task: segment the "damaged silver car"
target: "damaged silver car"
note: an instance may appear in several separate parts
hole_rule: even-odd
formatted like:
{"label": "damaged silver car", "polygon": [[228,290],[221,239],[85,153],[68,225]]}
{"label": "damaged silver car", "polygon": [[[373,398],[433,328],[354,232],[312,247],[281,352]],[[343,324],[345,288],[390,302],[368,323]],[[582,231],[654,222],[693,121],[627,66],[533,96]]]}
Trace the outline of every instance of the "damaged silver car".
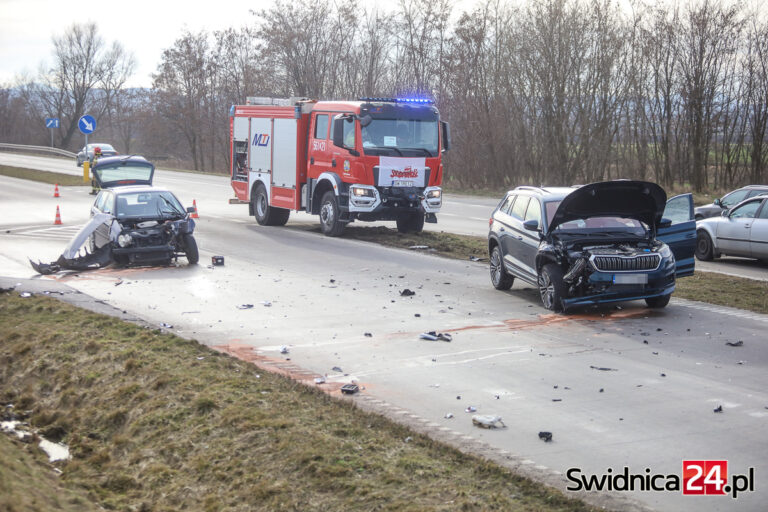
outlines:
{"label": "damaged silver car", "polygon": [[31,262],[34,269],[41,274],[50,274],[63,270],[83,270],[99,268],[115,263],[122,265],[168,264],[180,256],[185,256],[190,264],[196,264],[200,258],[194,234],[195,223],[189,214],[194,212],[194,208],[185,209],[173,193],[165,189],[151,186],[155,166],[141,156],[105,157],[93,167],[94,180],[101,189],[91,210],[91,220],[76,234],[56,261],[48,264]]}

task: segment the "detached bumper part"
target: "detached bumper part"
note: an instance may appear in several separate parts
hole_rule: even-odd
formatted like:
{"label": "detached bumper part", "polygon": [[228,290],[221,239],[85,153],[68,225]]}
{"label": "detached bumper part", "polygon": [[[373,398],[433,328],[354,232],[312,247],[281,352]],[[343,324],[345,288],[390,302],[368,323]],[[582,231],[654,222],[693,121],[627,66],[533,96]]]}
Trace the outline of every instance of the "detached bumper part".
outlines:
{"label": "detached bumper part", "polygon": [[113,261],[111,245],[107,244],[92,253],[88,253],[71,258],[66,258],[63,254],[54,262],[47,264],[40,262],[36,263],[30,260],[31,265],[35,271],[43,275],[50,275],[58,272],[62,270],[73,270],[77,271],[95,269],[109,265]]}

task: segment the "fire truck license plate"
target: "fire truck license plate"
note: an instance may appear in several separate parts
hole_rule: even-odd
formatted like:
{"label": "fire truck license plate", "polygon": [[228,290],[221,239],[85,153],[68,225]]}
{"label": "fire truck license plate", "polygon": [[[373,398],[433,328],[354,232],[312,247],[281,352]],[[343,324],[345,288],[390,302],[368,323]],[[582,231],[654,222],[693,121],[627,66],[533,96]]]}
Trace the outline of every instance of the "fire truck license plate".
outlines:
{"label": "fire truck license plate", "polygon": [[413,181],[405,180],[393,180],[392,185],[392,186],[397,187],[413,187]]}

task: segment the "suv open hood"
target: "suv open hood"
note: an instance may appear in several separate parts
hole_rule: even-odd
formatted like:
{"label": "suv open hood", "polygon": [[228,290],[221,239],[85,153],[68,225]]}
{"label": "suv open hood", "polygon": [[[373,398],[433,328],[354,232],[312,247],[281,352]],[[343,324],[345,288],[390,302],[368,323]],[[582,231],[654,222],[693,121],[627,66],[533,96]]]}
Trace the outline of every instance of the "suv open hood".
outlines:
{"label": "suv open hood", "polygon": [[109,157],[100,159],[92,169],[94,179],[99,188],[111,188],[123,186],[144,185],[152,185],[154,169],[154,165],[142,157],[132,156],[130,157]]}
{"label": "suv open hood", "polygon": [[575,190],[563,199],[549,223],[550,232],[561,224],[574,220],[605,216],[632,218],[640,221],[651,227],[657,226],[660,221],[666,205],[666,192],[656,183],[624,180],[595,183],[583,186]]}

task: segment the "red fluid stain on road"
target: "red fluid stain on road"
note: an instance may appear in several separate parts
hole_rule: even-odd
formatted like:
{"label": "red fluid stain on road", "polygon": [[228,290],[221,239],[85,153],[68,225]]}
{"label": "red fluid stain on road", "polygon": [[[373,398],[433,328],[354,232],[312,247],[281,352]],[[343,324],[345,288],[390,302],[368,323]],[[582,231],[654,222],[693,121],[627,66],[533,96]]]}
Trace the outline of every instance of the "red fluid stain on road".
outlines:
{"label": "red fluid stain on road", "polygon": [[565,315],[561,314],[546,314],[540,315],[535,319],[511,319],[503,320],[503,325],[496,324],[492,325],[473,325],[456,328],[444,329],[445,332],[457,332],[469,330],[487,329],[514,330],[534,329],[562,323],[577,322],[612,322],[618,320],[658,316],[660,312],[643,308],[635,310],[617,310],[606,312],[585,313]]}
{"label": "red fluid stain on road", "polygon": [[337,395],[341,394],[340,390],[344,383],[336,382],[326,382],[322,384],[315,384],[314,378],[322,376],[313,372],[304,369],[283,359],[276,358],[272,358],[259,354],[254,351],[254,346],[234,343],[212,346],[211,348],[219,352],[224,353],[250,363],[265,371],[282,375],[324,392],[328,394]]}

